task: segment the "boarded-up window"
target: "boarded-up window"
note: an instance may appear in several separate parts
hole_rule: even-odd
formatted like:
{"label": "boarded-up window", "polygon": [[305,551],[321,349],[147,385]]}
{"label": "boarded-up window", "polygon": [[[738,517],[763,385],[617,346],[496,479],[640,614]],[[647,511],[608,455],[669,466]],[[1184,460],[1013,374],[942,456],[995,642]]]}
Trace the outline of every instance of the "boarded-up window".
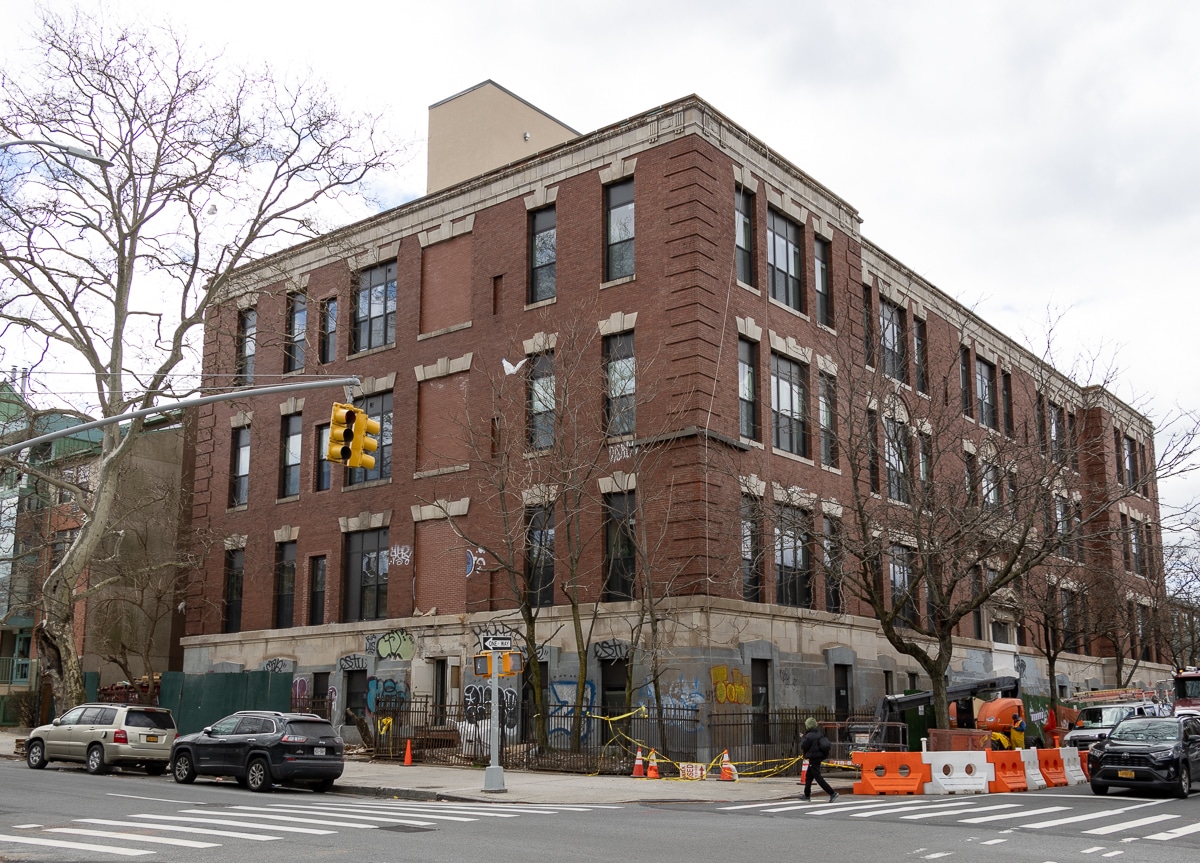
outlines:
{"label": "boarded-up window", "polygon": [[450,240],[423,248],[422,257],[421,316],[420,329],[422,333],[436,332],[471,320],[471,290],[472,234],[465,234]]}

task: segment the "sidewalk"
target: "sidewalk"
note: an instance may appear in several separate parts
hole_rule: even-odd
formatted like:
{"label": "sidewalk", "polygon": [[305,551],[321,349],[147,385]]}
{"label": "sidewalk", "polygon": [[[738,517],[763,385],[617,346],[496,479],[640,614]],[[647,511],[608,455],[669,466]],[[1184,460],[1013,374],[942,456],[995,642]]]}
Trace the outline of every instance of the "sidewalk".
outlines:
{"label": "sidewalk", "polygon": [[[352,756],[346,760],[345,770],[335,787],[335,792],[426,801],[441,800],[536,804],[581,805],[588,804],[753,802],[796,799],[802,791],[794,777],[742,778],[735,782],[679,780],[651,780],[617,776],[593,776],[505,769],[504,777],[505,792],[483,792],[484,772],[482,768],[412,765]],[[25,735],[12,729],[0,729],[0,759],[18,759],[15,750],[17,740]],[[840,793],[850,793],[852,780],[846,771],[826,770],[828,781]],[[814,804],[825,801],[819,789],[814,792]],[[64,769],[77,769],[74,764]]]}

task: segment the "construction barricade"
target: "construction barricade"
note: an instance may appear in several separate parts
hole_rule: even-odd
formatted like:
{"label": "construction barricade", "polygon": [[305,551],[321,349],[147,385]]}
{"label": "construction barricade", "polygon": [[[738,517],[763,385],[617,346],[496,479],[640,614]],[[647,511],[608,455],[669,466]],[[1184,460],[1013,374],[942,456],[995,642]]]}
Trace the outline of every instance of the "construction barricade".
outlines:
{"label": "construction barricade", "polygon": [[851,761],[861,768],[862,780],[855,783],[852,790],[855,795],[902,795],[923,794],[925,786],[931,779],[931,767],[921,759],[923,753],[867,752],[853,752]]}
{"label": "construction barricade", "polygon": [[927,781],[924,794],[937,794],[986,793],[988,789],[988,765],[985,751],[925,751],[921,753],[921,761],[929,767],[930,777]]}
{"label": "construction barricade", "polygon": [[1050,787],[1066,787],[1069,783],[1065,772],[1062,751],[1058,749],[1038,749],[1036,752],[1040,771]]}
{"label": "construction barricade", "polygon": [[1025,766],[1020,752],[1016,751],[993,750],[986,753],[989,769],[988,791],[994,793],[1026,791],[1029,787],[1026,777]]}
{"label": "construction barricade", "polygon": [[1018,750],[1023,762],[1028,790],[1039,790],[1047,787],[1047,782],[1041,771],[1038,755],[1038,750],[1030,749]]}
{"label": "construction barricade", "polygon": [[1065,747],[1057,750],[1060,754],[1068,785],[1078,785],[1088,783],[1088,778],[1082,765],[1085,756],[1076,747]]}

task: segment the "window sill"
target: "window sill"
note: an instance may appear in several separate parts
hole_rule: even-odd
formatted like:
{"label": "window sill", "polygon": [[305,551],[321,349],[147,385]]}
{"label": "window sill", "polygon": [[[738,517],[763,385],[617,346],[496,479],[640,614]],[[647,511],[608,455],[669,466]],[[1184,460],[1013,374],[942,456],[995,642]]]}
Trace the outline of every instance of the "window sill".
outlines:
{"label": "window sill", "polygon": [[460,472],[469,470],[469,464],[461,464],[415,472],[412,479],[416,480]]}
{"label": "window sill", "polygon": [[528,302],[524,305],[523,310],[528,311],[539,309],[555,304],[557,301],[557,295],[543,300]]}
{"label": "window sill", "polygon": [[820,466],[824,470],[830,473],[840,476],[842,475],[842,470],[835,466],[823,464]]}
{"label": "window sill", "polygon": [[227,506],[226,513],[243,512],[248,510],[248,503],[236,504],[238,505]]}
{"label": "window sill", "polygon": [[284,497],[277,498],[275,501],[276,504],[279,504],[297,501],[300,499],[300,495],[299,493],[292,495]]}
{"label": "window sill", "polygon": [[745,444],[751,447],[760,449],[765,451],[765,446],[763,442],[743,436],[739,438],[740,442]]}
{"label": "window sill", "polygon": [[818,322],[816,325],[818,329],[826,332],[834,336],[837,336],[837,331],[836,327]]}
{"label": "window sill", "polygon": [[418,342],[433,338],[472,327],[472,321],[467,321],[462,323],[457,324],[428,333],[417,334],[417,340]]}
{"label": "window sill", "polygon": [[810,321],[809,315],[805,312],[790,306],[772,297],[768,299],[771,305],[806,321]]}
{"label": "window sill", "polygon": [[631,275],[600,283],[600,288],[601,290],[625,284],[634,282],[636,278],[636,274]]}
{"label": "window sill", "polygon": [[772,452],[787,459],[811,466],[815,466],[815,462],[810,458],[796,454],[791,453],[773,446]]}
{"label": "window sill", "polygon": [[288,371],[284,371],[282,375],[283,378],[287,378],[291,377],[304,375],[305,371],[304,366],[300,368],[294,369]]}
{"label": "window sill", "polygon": [[610,446],[623,444],[631,442],[635,439],[635,435],[631,433],[626,434],[609,436],[606,439],[606,444]]}
{"label": "window sill", "polygon": [[372,488],[389,485],[393,482],[390,476],[385,478],[357,483],[352,485],[344,485],[341,491],[346,492],[366,488]]}
{"label": "window sill", "polygon": [[350,354],[346,357],[348,361],[354,361],[361,358],[375,355],[396,348],[395,342],[388,344],[379,346]]}
{"label": "window sill", "polygon": [[739,280],[736,281],[737,286],[757,296],[761,296],[761,292],[757,287]]}

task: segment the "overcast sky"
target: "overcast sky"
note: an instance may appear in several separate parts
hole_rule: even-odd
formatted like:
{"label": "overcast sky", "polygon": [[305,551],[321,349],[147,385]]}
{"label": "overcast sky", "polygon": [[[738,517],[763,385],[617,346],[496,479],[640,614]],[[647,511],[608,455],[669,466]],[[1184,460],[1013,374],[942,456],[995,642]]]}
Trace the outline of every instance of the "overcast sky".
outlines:
{"label": "overcast sky", "polygon": [[[239,63],[267,63],[281,71],[311,69],[352,109],[385,112],[389,134],[412,142],[412,159],[378,188],[381,199],[396,205],[424,193],[427,106],[489,78],[583,133],[695,92],[860,210],[864,235],[994,325],[1042,354],[1050,319],[1055,319],[1054,350],[1058,367],[1070,372],[1077,357],[1098,355],[1120,368],[1115,393],[1159,422],[1179,408],[1200,409],[1193,287],[1200,251],[1200,2],[1168,2],[812,0],[765,2],[621,0],[584,4],[538,0],[330,3],[210,0],[188,4],[124,0],[103,5],[154,21],[169,17],[192,41]],[[30,0],[0,0],[0,52],[14,51],[34,25]],[[1163,486],[1163,501],[1179,505],[1200,490],[1200,482]]]}

